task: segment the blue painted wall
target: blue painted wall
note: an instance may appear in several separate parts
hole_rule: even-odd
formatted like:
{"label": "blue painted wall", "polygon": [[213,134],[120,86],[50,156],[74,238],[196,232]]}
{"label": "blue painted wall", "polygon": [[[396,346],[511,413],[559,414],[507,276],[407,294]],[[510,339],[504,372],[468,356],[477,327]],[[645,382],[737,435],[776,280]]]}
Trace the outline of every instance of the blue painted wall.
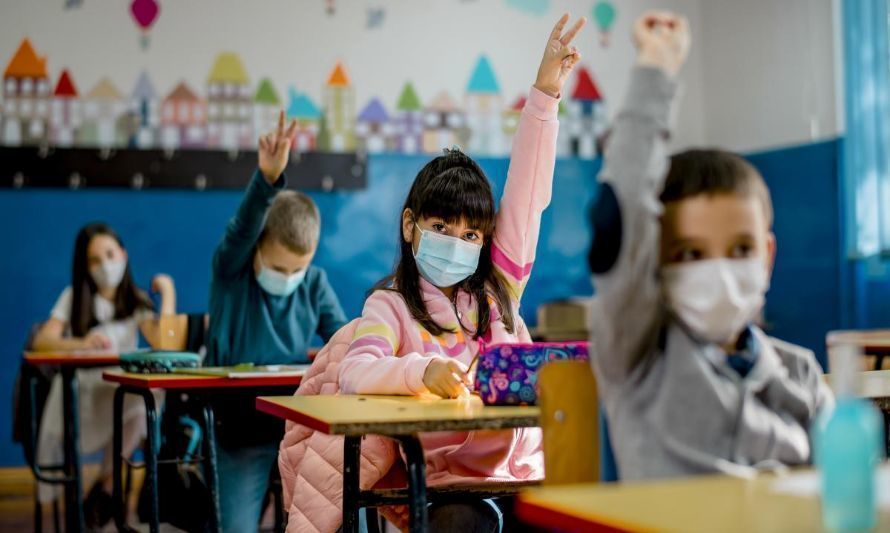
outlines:
{"label": "blue painted wall", "polygon": [[[180,311],[205,312],[208,293],[210,259],[226,223],[240,201],[240,193],[216,191],[130,191],[0,190],[0,279],[5,280],[0,301],[0,386],[9,399],[24,340],[31,325],[46,318],[58,295],[69,281],[73,240],[78,229],[88,221],[103,220],[111,224],[124,239],[138,283],[145,288],[155,272],[168,272],[176,281]],[[390,271],[397,246],[397,227],[401,206],[417,171],[429,159],[425,157],[381,156],[369,160],[369,188],[356,192],[312,193],[323,216],[323,235],[316,263],[326,269],[349,317],[360,313],[366,289]],[[553,202],[544,219],[534,281],[526,292],[523,314],[530,324],[535,324],[535,309],[543,301],[593,292],[586,273],[585,253],[590,239],[584,211],[593,194],[592,182],[599,163],[565,160],[557,164]],[[20,449],[11,443],[10,409],[0,410],[0,465],[22,464]],[[503,159],[479,160],[499,194],[506,176],[507,161]]]}
{"label": "blue painted wall", "polygon": [[[167,272],[176,280],[180,311],[199,312],[206,310],[210,258],[224,227],[241,198],[238,192],[0,190],[0,279],[4,280],[0,309],[0,389],[10,394],[25,336],[31,324],[43,320],[68,280],[74,235],[83,223],[103,219],[116,228],[125,240],[138,282],[145,287],[154,273]],[[837,183],[837,142],[828,142],[750,155],[750,159],[762,170],[773,193],[779,253],[766,313],[775,335],[812,348],[823,357],[824,333],[840,324],[840,241]],[[398,213],[410,184],[427,157],[385,156],[370,158],[368,189],[356,192],[313,193],[323,215],[323,237],[316,263],[326,268],[349,316],[360,313],[365,291],[390,270],[396,248]],[[591,293],[585,257],[590,235],[585,212],[596,192],[593,179],[600,163],[566,160],[557,163],[553,202],[544,219],[536,266],[524,303],[523,315],[530,324],[535,324],[535,309],[543,301]],[[11,443],[9,409],[0,412],[0,465],[22,464],[20,449]],[[480,161],[499,193],[506,175],[507,160],[489,159]],[[869,312],[883,313],[890,299],[873,298]],[[879,287],[887,294],[890,281]]]}

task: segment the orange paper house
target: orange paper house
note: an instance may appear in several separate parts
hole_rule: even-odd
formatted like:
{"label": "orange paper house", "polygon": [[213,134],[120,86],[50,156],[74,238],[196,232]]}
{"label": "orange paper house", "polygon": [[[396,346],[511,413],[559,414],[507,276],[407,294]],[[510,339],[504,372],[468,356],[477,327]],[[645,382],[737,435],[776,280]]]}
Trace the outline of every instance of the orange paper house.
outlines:
{"label": "orange paper house", "polygon": [[50,83],[46,68],[46,58],[38,56],[30,41],[26,38],[21,43],[4,71],[3,80],[4,108],[0,139],[5,145],[40,144],[47,142],[51,100]]}
{"label": "orange paper house", "polygon": [[319,135],[319,144],[321,149],[336,152],[350,151],[355,149],[355,97],[354,90],[345,69],[341,63],[337,63],[330,75],[323,91],[323,102],[324,116],[322,122],[322,130]]}

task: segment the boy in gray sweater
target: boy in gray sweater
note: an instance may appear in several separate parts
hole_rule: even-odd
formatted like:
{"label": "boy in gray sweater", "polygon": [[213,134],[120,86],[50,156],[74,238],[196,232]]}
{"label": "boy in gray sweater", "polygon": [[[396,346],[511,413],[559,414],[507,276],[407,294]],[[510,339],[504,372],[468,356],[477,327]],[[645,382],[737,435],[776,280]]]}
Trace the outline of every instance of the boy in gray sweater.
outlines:
{"label": "boy in gray sweater", "polygon": [[589,258],[596,289],[593,329],[594,348],[593,367],[597,377],[622,481],[719,472],[742,475],[775,465],[807,463],[812,458],[808,429],[819,410],[834,405],[813,352],[769,337],[753,323],[762,309],[776,249],[769,192],[759,172],[737,155],[715,150],[688,151],[668,158],[666,154],[670,110],[676,89],[675,78],[686,57],[690,42],[687,20],[670,13],[650,11],[638,20],[633,31],[639,52],[623,111],[618,115],[606,151],[604,168],[600,175],[601,192],[593,212],[594,240]]}

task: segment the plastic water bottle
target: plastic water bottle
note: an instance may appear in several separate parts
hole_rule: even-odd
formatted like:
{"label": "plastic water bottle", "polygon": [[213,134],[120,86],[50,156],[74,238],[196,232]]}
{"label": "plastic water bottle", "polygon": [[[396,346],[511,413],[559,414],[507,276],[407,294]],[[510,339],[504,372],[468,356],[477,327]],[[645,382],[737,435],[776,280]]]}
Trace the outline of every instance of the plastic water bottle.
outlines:
{"label": "plastic water bottle", "polygon": [[822,493],[822,514],[825,528],[830,531],[869,531],[876,526],[876,505],[875,480],[877,467],[883,455],[884,437],[881,415],[870,402],[857,397],[861,355],[855,346],[840,346],[831,350],[830,357],[831,378],[835,387],[837,403],[833,412],[823,412],[817,423],[815,438],[816,465],[821,471]]}

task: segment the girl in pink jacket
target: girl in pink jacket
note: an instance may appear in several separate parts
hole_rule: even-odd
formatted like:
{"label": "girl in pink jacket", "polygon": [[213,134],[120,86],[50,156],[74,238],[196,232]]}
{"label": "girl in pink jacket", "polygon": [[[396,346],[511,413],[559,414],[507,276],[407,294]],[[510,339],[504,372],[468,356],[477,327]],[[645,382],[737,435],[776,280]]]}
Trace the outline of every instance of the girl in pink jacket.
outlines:
{"label": "girl in pink jacket", "polygon": [[[450,150],[428,163],[416,177],[402,210],[399,235],[400,255],[394,273],[379,283],[367,299],[352,343],[340,367],[339,384],[341,393],[415,395],[430,393],[446,398],[458,397],[469,384],[467,369],[482,345],[531,341],[517,308],[533,265],[542,212],[550,202],[558,130],[557,109],[562,86],[581,56],[571,42],[585,22],[583,18],[563,34],[569,16],[564,14],[552,32],[513,141],[511,160],[500,208],[497,213],[490,185],[480,166],[459,150]],[[530,480],[543,478],[542,438],[539,429],[521,429],[510,431],[441,432],[421,434],[429,485]],[[497,526],[499,513],[490,501],[480,506],[463,506],[458,513],[452,505],[430,509],[430,530],[471,530],[488,522]]]}

